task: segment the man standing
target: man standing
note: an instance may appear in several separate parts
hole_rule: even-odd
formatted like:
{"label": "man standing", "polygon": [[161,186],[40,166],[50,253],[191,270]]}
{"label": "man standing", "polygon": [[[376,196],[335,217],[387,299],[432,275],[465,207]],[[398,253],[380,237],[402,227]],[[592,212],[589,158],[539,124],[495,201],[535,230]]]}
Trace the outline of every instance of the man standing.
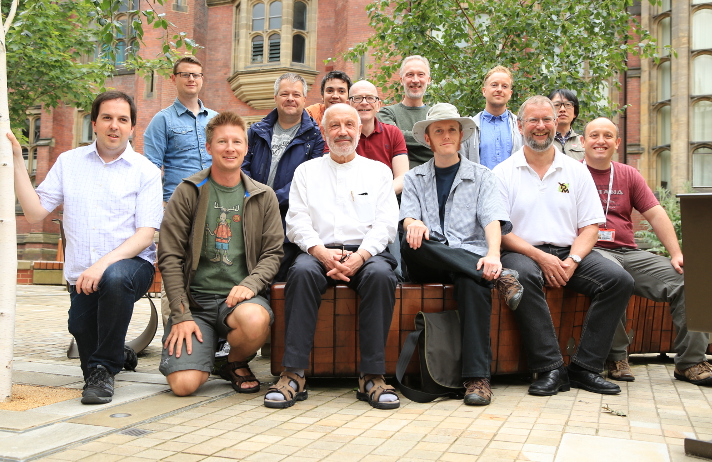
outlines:
{"label": "man standing", "polygon": [[266,298],[266,292],[279,267],[284,237],[276,196],[272,190],[244,175],[240,168],[247,150],[246,125],[240,115],[227,111],[213,118],[206,127],[206,148],[212,157],[212,166],[184,180],[177,188],[167,207],[161,230],[161,244],[159,248],[159,263],[171,308],[171,317],[165,328],[163,353],[160,368],[174,393],[180,397],[192,394],[207,380],[213,365],[218,337],[226,338],[230,346],[227,362],[220,370],[220,375],[230,380],[237,393],[253,393],[259,391],[259,383],[247,364],[267,338],[273,314]]}
{"label": "man standing", "polygon": [[406,236],[402,249],[410,277],[417,282],[454,282],[462,334],[462,375],[466,389],[464,403],[468,405],[486,405],[491,403],[490,371],[491,355],[490,341],[491,291],[493,283],[503,295],[510,308],[516,309],[523,292],[515,272],[503,268],[500,262],[500,243],[502,234],[511,231],[512,226],[502,205],[496,179],[490,170],[461,157],[458,153],[462,139],[472,136],[476,126],[471,118],[461,118],[455,107],[445,102],[432,106],[425,121],[417,122],[413,129],[415,139],[433,149],[434,159],[406,173],[400,216]]}
{"label": "man standing", "polygon": [[205,135],[205,127],[208,121],[218,113],[205,107],[199,97],[204,81],[204,76],[201,62],[193,56],[185,56],[174,63],[171,81],[176,87],[177,97],[173,104],[157,113],[150,122],[144,133],[145,156],[159,168],[163,169],[163,201],[167,203],[176,187],[185,178],[211,165],[211,159],[206,150]]}
{"label": "man standing", "polygon": [[[518,124],[524,139],[524,147],[492,170],[498,178],[501,192],[513,226],[513,232],[502,237],[502,246],[507,252],[501,258],[503,265],[517,271],[525,292],[515,313],[529,367],[538,377],[529,388],[529,394],[546,396],[569,390],[570,386],[604,394],[616,394],[621,391],[618,386],[603,379],[600,374],[613,339],[613,335],[633,291],[633,279],[620,267],[591,250],[598,236],[598,224],[605,221],[592,179],[584,166],[556,150],[552,145],[556,126],[556,114],[551,100],[542,96],[533,96],[520,107]],[[591,304],[586,314],[578,347],[567,369],[564,363],[543,289],[544,284],[551,287],[564,286],[591,297]]]}
{"label": "man standing", "polygon": [[160,171],[143,156],[133,151],[129,141],[136,123],[136,108],[131,97],[119,91],[108,91],[97,96],[92,105],[91,118],[96,138],[94,143],[61,154],[41,184],[34,190],[25,167],[20,145],[12,134],[7,133],[13,145],[15,190],[26,217],[30,223],[40,222],[59,205],[64,204],[64,228],[67,241],[63,274],[70,285],[69,332],[75,337],[85,382],[82,398],[82,404],[104,404],[111,401],[114,391],[114,377],[123,367],[125,359],[124,343],[134,304],[148,290],[154,275],[155,246],[152,239],[162,217]]}
{"label": "man standing", "polygon": [[[673,346],[676,352],[674,377],[686,381],[698,385],[712,386],[712,369],[707,361],[705,353],[709,342],[709,333],[688,331],[686,323],[683,269],[683,257],[674,228],[666,212],[655,197],[642,176],[635,168],[611,160],[621,141],[618,135],[618,129],[608,118],[598,118],[587,124],[584,130],[585,163],[592,175],[605,212],[605,224],[599,231],[596,251],[605,257],[621,265],[635,280],[634,294],[657,301],[669,302],[674,325],[677,333]],[[628,364],[626,349],[629,343],[625,330],[626,320],[624,316],[618,325],[607,363],[609,379],[631,381],[635,379]],[[637,209],[651,225],[655,233],[671,255],[670,259],[638,249],[634,239],[632,213],[633,209]]]}
{"label": "man standing", "polygon": [[330,71],[323,78],[321,84],[321,95],[324,102],[311,105],[305,108],[308,114],[313,118],[317,125],[321,123],[325,110],[333,104],[344,103],[348,102],[349,91],[351,87],[352,83],[348,75],[341,71]]}
{"label": "man standing", "polygon": [[386,245],[395,239],[398,208],[392,185],[392,173],[381,163],[356,155],[360,126],[357,110],[344,104],[338,104],[326,109],[321,129],[330,149],[330,155],[304,164],[296,169],[287,219],[287,235],[301,250],[289,272],[285,289],[285,349],[282,364],[285,368],[278,381],[265,396],[265,406],[272,408],[285,408],[307,398],[304,370],[308,367],[321,297],[329,285],[344,282],[359,293],[359,323],[360,373],[358,397],[378,409],[394,409],[400,404],[393,387],[386,385],[383,376],[385,372],[385,347],[394,307],[396,279],[393,269],[397,266],[395,260],[386,250]]}
{"label": "man standing", "polygon": [[[307,89],[306,81],[299,75],[292,73],[285,73],[275,81],[274,90],[276,108],[260,121],[251,125],[248,131],[248,151],[242,166],[242,171],[252,178],[271,187],[276,193],[283,222],[289,208],[290,189],[295,169],[302,163],[313,158],[323,156],[324,142],[318,127],[304,109]],[[288,270],[299,251],[298,247],[290,242],[284,241],[284,255],[280,269],[275,277],[275,281],[285,281]]]}
{"label": "man standing", "polygon": [[407,56],[403,61],[399,72],[405,95],[401,103],[381,108],[378,114],[379,121],[397,126],[403,132],[408,150],[409,164],[411,169],[428,161],[433,155],[432,151],[415,140],[412,130],[415,123],[425,119],[429,108],[424,102],[424,96],[431,80],[429,63],[426,58],[418,55]]}
{"label": "man standing", "polygon": [[510,70],[503,66],[496,66],[487,72],[483,82],[482,93],[486,101],[485,109],[472,118],[476,126],[475,135],[464,143],[461,151],[470,161],[479,163],[491,169],[507,158],[522,147],[522,137],[518,129],[516,116],[506,107],[513,93],[512,88],[512,75]]}

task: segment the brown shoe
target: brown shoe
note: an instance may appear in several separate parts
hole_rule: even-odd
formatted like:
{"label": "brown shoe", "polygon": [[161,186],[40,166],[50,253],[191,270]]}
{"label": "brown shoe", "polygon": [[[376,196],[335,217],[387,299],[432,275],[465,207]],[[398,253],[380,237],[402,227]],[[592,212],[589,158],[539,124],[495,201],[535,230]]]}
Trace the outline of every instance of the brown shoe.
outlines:
{"label": "brown shoe", "polygon": [[516,310],[523,294],[523,288],[518,280],[519,275],[517,271],[512,269],[504,268],[499,278],[494,281],[494,286],[504,297],[507,304],[512,310]]}
{"label": "brown shoe", "polygon": [[626,358],[622,360],[612,361],[606,361],[606,367],[608,371],[608,378],[611,379],[621,381],[627,381],[631,382],[635,380],[634,376]]}
{"label": "brown shoe", "polygon": [[466,390],[464,400],[464,404],[469,405],[487,405],[491,403],[492,393],[489,379],[485,378],[473,378],[467,380],[464,384]]}
{"label": "brown shoe", "polygon": [[676,367],[674,371],[674,377],[679,380],[686,381],[696,385],[712,386],[712,367],[706,360],[680,372]]}

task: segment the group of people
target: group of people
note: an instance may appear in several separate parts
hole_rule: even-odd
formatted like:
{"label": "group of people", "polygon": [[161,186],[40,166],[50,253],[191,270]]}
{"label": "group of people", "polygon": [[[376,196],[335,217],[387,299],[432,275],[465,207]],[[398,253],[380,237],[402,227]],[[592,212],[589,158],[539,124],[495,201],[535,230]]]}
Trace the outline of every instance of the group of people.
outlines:
{"label": "group of people", "polygon": [[[635,380],[627,361],[626,306],[633,293],[670,304],[676,331],[675,378],[699,385],[712,385],[712,371],[705,354],[710,335],[686,329],[682,254],[672,224],[640,174],[632,167],[611,161],[620,143],[617,126],[607,118],[594,119],[579,136],[572,128],[580,109],[575,93],[561,89],[525,100],[516,115],[507,108],[514,86],[511,71],[499,65],[488,72],[481,86],[486,108],[473,117],[463,117],[449,103],[424,104],[431,71],[426,57],[408,56],[399,70],[405,96],[400,103],[383,107],[376,86],[365,80],[353,83],[345,72],[329,71],[320,84],[323,102],[306,107],[307,83],[299,74],[285,73],[274,84],[275,110],[248,128],[239,114],[206,109],[199,97],[205,78],[202,65],[195,57],[180,58],[173,67],[176,102],[155,115],[144,134],[145,157],[134,152],[129,141],[136,123],[136,108],[130,96],[114,90],[95,98],[91,118],[96,138],[92,144],[63,153],[35,191],[29,179],[18,142],[10,133],[14,153],[16,193],[29,222],[38,222],[63,203],[67,242],[65,276],[70,285],[69,331],[76,339],[85,380],[82,403],[100,404],[112,401],[115,373],[136,366],[135,353],[123,344],[135,301],[145,293],[152,280],[156,255],[153,231],[161,229],[157,256],[164,283],[163,310],[165,328],[160,368],[176,396],[191,395],[210,377],[219,338],[229,345],[227,360],[217,371],[240,393],[255,393],[261,388],[248,363],[267,339],[274,316],[268,298],[271,283],[286,281],[284,371],[263,398],[267,408],[286,408],[308,397],[306,377],[321,298],[330,285],[345,283],[359,294],[359,336],[360,360],[357,398],[380,410],[400,407],[397,391],[385,382],[385,349],[399,280],[454,283],[462,335],[462,373],[465,405],[486,405],[491,402],[490,369],[491,288],[497,288],[517,319],[530,370],[535,376],[528,393],[545,397],[575,387],[602,394],[619,394],[620,387],[600,374],[606,368],[610,380]],[[576,352],[565,366],[543,290],[563,286],[592,297]],[[672,256],[668,259],[637,249],[633,236],[632,209],[641,211]]]}

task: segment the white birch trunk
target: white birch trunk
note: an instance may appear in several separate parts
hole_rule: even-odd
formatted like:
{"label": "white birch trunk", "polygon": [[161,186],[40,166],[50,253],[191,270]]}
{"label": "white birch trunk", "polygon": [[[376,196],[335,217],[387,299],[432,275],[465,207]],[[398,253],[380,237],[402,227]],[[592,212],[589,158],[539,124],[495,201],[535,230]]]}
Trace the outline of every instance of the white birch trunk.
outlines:
{"label": "white birch trunk", "polygon": [[16,296],[17,266],[17,247],[13,163],[12,149],[11,144],[5,134],[10,131],[7,78],[5,35],[12,21],[17,4],[15,0],[4,26],[0,22],[0,401],[7,401],[11,400],[12,378],[12,361],[13,357]]}

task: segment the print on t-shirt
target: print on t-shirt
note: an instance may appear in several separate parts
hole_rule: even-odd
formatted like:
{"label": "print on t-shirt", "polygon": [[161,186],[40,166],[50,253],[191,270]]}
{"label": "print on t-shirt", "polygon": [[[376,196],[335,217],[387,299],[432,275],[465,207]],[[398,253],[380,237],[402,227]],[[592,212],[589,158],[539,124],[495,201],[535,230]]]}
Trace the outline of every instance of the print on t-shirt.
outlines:
{"label": "print on t-shirt", "polygon": [[[221,210],[220,212],[215,229],[213,230],[206,226],[206,230],[210,235],[215,236],[215,256],[209,261],[216,263],[221,261],[230,267],[233,263],[228,257],[229,244],[232,237],[232,232],[230,226],[230,222],[227,218],[229,212],[239,212],[240,205],[230,208],[221,207],[216,201],[213,208]],[[241,218],[239,213],[235,213],[232,217],[231,220],[236,223],[240,222]]]}

